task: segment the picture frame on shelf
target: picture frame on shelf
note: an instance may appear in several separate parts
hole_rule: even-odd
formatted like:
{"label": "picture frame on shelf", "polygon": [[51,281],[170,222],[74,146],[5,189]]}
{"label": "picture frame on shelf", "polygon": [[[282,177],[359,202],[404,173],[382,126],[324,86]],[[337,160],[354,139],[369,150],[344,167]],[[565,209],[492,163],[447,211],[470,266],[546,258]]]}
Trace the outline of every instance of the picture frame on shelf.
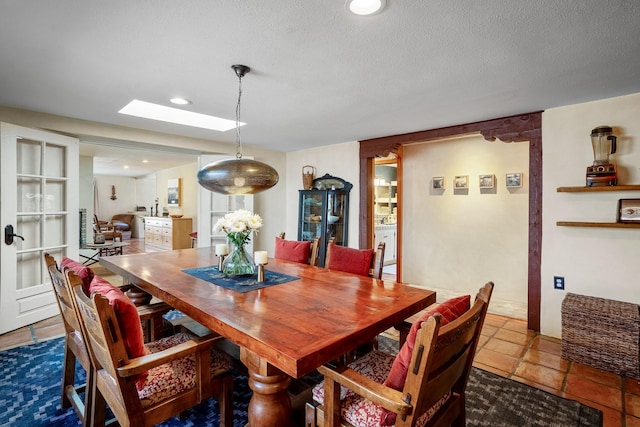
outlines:
{"label": "picture frame on shelf", "polygon": [[443,176],[439,176],[437,177],[433,177],[432,180],[432,188],[435,189],[442,190],[440,189],[445,189],[445,177]]}
{"label": "picture frame on shelf", "polygon": [[618,199],[617,220],[618,223],[640,223],[640,199]]}
{"label": "picture frame on shelf", "polygon": [[522,173],[507,173],[506,175],[506,179],[505,183],[507,188],[515,188],[522,187]]}
{"label": "picture frame on shelf", "polygon": [[454,189],[458,190],[459,189],[468,189],[469,182],[469,178],[468,175],[458,175],[454,177]]}
{"label": "picture frame on shelf", "polygon": [[495,187],[495,175],[491,174],[483,174],[479,175],[479,188],[482,189],[491,189]]}

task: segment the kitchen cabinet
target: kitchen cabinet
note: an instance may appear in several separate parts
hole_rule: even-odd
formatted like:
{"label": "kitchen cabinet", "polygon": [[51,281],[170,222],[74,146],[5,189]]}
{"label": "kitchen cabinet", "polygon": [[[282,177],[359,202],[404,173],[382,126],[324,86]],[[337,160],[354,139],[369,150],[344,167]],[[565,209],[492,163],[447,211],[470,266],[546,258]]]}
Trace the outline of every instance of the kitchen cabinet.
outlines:
{"label": "kitchen cabinet", "polygon": [[397,203],[397,181],[386,181],[383,179],[376,179],[375,184],[375,214],[379,221],[385,223],[396,223]]}
{"label": "kitchen cabinet", "polygon": [[341,179],[328,175],[313,180],[313,190],[299,190],[298,241],[310,241],[320,237],[319,258],[318,265],[323,267],[325,262],[326,250],[329,239],[333,238],[336,245],[348,246],[349,193],[353,185]]}
{"label": "kitchen cabinet", "polygon": [[379,225],[374,228],[375,243],[374,248],[378,248],[379,243],[385,242],[384,265],[396,264],[396,249],[397,225]]}
{"label": "kitchen cabinet", "polygon": [[170,250],[191,248],[191,239],[189,235],[192,231],[192,218],[152,217],[145,217],[145,233],[144,231],[145,246],[149,245],[152,249],[161,250]]}
{"label": "kitchen cabinet", "polygon": [[[590,187],[584,186],[558,187],[556,192],[568,192],[572,193],[583,192],[599,192],[622,191],[640,191],[640,185],[617,185],[615,186],[600,186]],[[640,223],[599,222],[570,221],[557,221],[556,226],[586,227],[609,228],[640,228]]]}

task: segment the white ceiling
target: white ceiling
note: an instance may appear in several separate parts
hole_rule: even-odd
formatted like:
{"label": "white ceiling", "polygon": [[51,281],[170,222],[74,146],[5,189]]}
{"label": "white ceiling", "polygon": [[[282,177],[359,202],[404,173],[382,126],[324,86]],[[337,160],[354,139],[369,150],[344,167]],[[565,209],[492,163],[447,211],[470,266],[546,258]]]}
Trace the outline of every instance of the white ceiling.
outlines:
{"label": "white ceiling", "polygon": [[[238,81],[230,66],[239,62],[253,69],[243,80],[242,143],[287,151],[453,125],[640,92],[640,1],[634,0],[388,0],[384,13],[365,18],[346,13],[343,0],[188,0],[116,0],[105,2],[78,0],[3,0],[0,9],[0,105],[44,112],[81,119],[229,142],[234,142],[235,131],[219,132],[166,124],[116,113],[133,98],[168,105],[171,97],[182,96],[194,101],[184,109],[234,120]],[[585,133],[600,123],[585,123]]]}

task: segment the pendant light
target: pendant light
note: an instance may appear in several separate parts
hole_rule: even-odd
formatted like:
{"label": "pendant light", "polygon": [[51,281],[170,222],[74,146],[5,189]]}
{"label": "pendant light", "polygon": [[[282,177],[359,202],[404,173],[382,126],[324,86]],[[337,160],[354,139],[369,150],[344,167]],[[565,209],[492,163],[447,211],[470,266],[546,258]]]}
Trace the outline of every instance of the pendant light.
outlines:
{"label": "pendant light", "polygon": [[272,188],[278,181],[279,177],[277,171],[271,166],[259,161],[242,158],[242,152],[240,132],[240,113],[243,76],[249,72],[250,68],[244,65],[231,65],[239,79],[238,101],[236,107],[236,158],[218,161],[205,166],[198,171],[197,178],[200,185],[209,190],[220,194],[233,195],[253,194]]}

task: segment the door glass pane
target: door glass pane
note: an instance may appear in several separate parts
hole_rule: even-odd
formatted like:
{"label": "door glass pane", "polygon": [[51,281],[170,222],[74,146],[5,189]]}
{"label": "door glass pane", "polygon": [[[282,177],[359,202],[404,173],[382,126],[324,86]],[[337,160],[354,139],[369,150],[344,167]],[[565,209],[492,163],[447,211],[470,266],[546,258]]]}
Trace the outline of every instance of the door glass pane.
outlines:
{"label": "door glass pane", "polygon": [[17,263],[16,286],[16,290],[26,289],[32,286],[40,285],[42,281],[43,258],[39,250],[33,252],[21,253],[17,254]]}
{"label": "door glass pane", "polygon": [[61,212],[65,210],[64,208],[66,200],[66,182],[62,181],[47,181],[46,186],[46,193],[44,197],[43,207],[45,212]]}
{"label": "door glass pane", "polygon": [[17,182],[17,212],[41,212],[41,204],[42,198],[41,181],[40,179],[25,177],[18,177]]}
{"label": "door glass pane", "polygon": [[65,241],[66,225],[66,221],[67,215],[50,215],[46,216],[44,234],[44,247],[58,246],[63,245]]}
{"label": "door glass pane", "polygon": [[19,139],[17,146],[17,174],[41,175],[41,142],[25,139]]}
{"label": "door glass pane", "polygon": [[24,215],[22,216],[18,216],[15,229],[15,233],[24,237],[24,242],[19,238],[13,238],[18,251],[42,247],[41,236],[41,225],[42,217],[39,215]]}
{"label": "door glass pane", "polygon": [[47,143],[45,147],[44,168],[45,172],[44,175],[48,177],[66,177],[65,162],[65,155],[66,147],[54,145]]}

